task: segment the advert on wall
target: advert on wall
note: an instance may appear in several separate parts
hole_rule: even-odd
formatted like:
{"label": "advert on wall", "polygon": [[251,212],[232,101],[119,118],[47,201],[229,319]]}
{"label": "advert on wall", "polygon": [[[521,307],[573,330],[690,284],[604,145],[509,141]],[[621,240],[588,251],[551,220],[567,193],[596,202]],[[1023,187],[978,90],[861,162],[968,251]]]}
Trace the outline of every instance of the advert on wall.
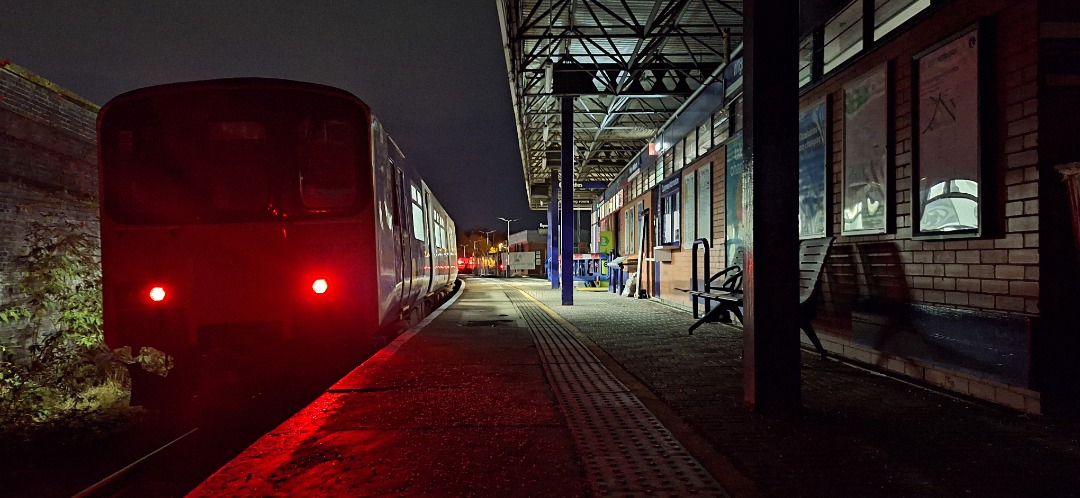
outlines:
{"label": "advert on wall", "polygon": [[977,234],[980,228],[979,204],[981,163],[980,152],[979,33],[976,27],[955,38],[916,56],[918,132],[916,136],[918,192],[917,217],[918,234]]}
{"label": "advert on wall", "polygon": [[800,114],[799,125],[799,239],[819,238],[826,236],[827,218],[826,181],[827,177],[826,148],[827,130],[826,103],[823,98],[819,103],[805,110]]}
{"label": "advert on wall", "polygon": [[867,75],[844,87],[844,138],[842,210],[842,234],[848,235],[884,233],[887,227],[888,197],[888,127],[890,122],[888,104],[888,65],[882,65]]}
{"label": "advert on wall", "polygon": [[746,222],[745,217],[747,204],[744,200],[743,175],[744,169],[742,135],[738,133],[729,139],[726,145],[725,209],[726,223],[726,256],[727,266],[733,264],[735,256],[744,245]]}
{"label": "advert on wall", "polygon": [[682,234],[682,246],[685,248],[691,248],[695,237],[696,207],[695,199],[696,189],[696,179],[695,172],[691,171],[683,175],[682,180],[682,219],[683,223]]}

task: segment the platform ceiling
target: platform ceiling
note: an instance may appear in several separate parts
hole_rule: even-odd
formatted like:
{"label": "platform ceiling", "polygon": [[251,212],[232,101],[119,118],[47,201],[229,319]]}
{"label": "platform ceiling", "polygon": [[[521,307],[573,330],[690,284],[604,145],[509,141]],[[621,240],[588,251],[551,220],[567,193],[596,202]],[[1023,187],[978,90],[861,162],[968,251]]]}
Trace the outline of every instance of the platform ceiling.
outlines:
{"label": "platform ceiling", "polygon": [[[522,163],[531,209],[545,210],[549,201],[548,186],[552,173],[558,174],[561,167],[561,97],[574,95],[575,182],[610,182],[641,151],[696,89],[701,86],[743,40],[742,0],[497,0]],[[601,190],[575,190],[575,206],[586,207]]]}

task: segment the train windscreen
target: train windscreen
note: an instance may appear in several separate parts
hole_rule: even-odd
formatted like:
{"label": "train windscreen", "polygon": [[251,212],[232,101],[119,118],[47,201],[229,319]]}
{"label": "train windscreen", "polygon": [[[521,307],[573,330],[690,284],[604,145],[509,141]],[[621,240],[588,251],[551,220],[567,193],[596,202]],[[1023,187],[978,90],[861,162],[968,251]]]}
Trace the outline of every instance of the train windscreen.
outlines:
{"label": "train windscreen", "polygon": [[100,128],[104,212],[116,222],[128,224],[180,224],[240,222],[349,216],[357,213],[370,199],[370,168],[367,115],[362,107],[346,99],[318,93],[277,90],[188,89],[183,91],[151,94],[114,103],[104,114]]}

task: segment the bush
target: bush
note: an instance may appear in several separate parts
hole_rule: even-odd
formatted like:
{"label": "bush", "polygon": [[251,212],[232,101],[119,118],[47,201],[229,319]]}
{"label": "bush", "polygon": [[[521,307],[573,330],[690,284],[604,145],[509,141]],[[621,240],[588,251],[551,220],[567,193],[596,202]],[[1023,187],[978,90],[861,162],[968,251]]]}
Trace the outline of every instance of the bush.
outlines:
{"label": "bush", "polygon": [[0,320],[13,331],[0,340],[0,422],[5,429],[29,432],[56,424],[69,425],[74,420],[91,420],[111,417],[123,412],[130,394],[130,383],[126,365],[137,363],[152,372],[165,375],[171,367],[171,357],[151,348],[144,348],[134,357],[127,347],[112,351],[105,345],[102,330],[102,298],[99,240],[85,224],[69,221],[62,222],[30,221],[26,228],[27,254],[17,259],[24,274],[18,287],[20,294],[15,302],[0,310]]}

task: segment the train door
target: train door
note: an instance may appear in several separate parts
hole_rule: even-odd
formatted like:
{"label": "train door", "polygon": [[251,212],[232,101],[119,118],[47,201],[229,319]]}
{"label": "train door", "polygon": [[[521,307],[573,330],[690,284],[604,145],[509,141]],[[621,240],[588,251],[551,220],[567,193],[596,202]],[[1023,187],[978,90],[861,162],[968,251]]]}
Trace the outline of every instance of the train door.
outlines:
{"label": "train door", "polygon": [[428,283],[425,295],[431,292],[435,281],[435,274],[436,266],[441,264],[438,235],[438,228],[439,224],[436,219],[437,215],[431,205],[429,192],[424,187],[423,196],[423,207],[428,229],[428,239],[426,247],[428,248],[427,269],[427,273]]}
{"label": "train door", "polygon": [[400,276],[402,306],[406,305],[411,294],[412,277],[412,247],[410,234],[411,230],[409,226],[411,218],[406,215],[405,207],[408,202],[405,198],[406,194],[405,189],[406,184],[403,172],[395,166],[391,159],[391,180],[394,203],[394,216],[398,223],[398,230],[396,230],[396,238],[401,271]]}

